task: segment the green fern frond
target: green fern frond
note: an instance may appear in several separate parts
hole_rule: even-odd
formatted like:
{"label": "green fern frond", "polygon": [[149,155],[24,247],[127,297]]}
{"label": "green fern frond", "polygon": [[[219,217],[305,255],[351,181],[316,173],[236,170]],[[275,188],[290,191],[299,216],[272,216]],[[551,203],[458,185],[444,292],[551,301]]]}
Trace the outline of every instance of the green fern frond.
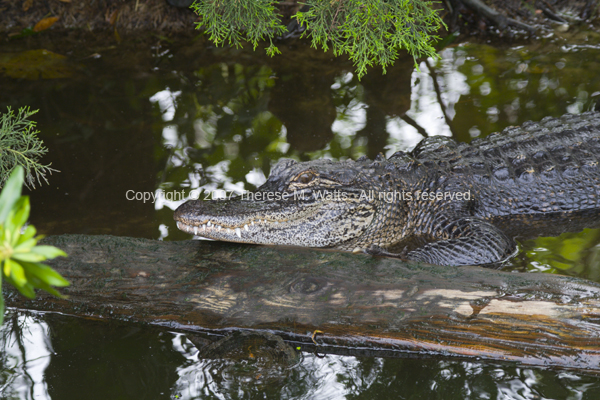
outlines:
{"label": "green fern frond", "polygon": [[42,180],[48,183],[46,174],[58,171],[47,165],[42,164],[38,161],[47,151],[43,144],[42,140],[37,137],[39,131],[35,130],[36,123],[28,119],[38,111],[32,111],[27,107],[20,108],[16,115],[9,107],[6,113],[0,115],[0,188],[4,185],[10,173],[16,166],[21,165],[26,171],[25,183],[29,188],[34,188],[36,183],[41,184]]}

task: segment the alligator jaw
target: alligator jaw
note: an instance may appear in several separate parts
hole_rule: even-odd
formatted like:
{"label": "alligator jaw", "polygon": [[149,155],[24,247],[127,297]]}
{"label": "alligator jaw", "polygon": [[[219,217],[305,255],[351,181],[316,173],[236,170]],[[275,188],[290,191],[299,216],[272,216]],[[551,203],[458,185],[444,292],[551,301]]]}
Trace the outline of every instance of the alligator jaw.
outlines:
{"label": "alligator jaw", "polygon": [[196,200],[184,204],[177,209],[174,215],[178,229],[190,234],[217,240],[221,240],[245,243],[262,243],[261,234],[278,228],[280,223],[285,220],[279,215],[275,215],[268,218],[256,209],[256,204],[252,202],[236,200],[228,201],[220,200],[204,201]]}
{"label": "alligator jaw", "polygon": [[339,248],[341,244],[359,237],[369,227],[374,215],[374,209],[368,204],[322,201],[314,203],[290,202],[251,201],[233,199],[229,200],[193,200],[183,204],[173,213],[179,229],[190,234],[211,239],[241,243],[286,245],[324,248],[329,247]]}
{"label": "alligator jaw", "polygon": [[178,207],[173,216],[179,229],[188,233],[212,239],[243,243],[298,246],[322,248],[354,249],[362,236],[368,230],[377,212],[377,200],[363,195],[363,189],[372,182],[359,183],[365,167],[352,161],[334,162],[327,160],[318,160],[308,163],[300,163],[290,160],[281,160],[274,167],[267,181],[255,191],[225,200],[191,200]]}
{"label": "alligator jaw", "polygon": [[[187,224],[181,221],[177,221],[177,227],[184,232],[198,236],[219,240],[224,240],[245,243],[255,243],[252,239],[250,232],[255,233],[256,229],[254,228],[256,224],[266,224],[266,220],[257,219],[256,221],[252,220],[242,225],[221,225],[210,220],[207,220],[199,224]],[[278,224],[278,222],[273,222],[274,224]]]}

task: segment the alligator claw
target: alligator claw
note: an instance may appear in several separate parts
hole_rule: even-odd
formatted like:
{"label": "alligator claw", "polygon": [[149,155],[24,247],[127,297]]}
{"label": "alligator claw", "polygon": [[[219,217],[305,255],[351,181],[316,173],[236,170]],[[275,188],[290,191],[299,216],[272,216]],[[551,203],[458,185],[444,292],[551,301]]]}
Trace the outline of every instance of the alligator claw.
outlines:
{"label": "alligator claw", "polygon": [[381,247],[376,245],[372,245],[370,246],[364,250],[366,254],[368,254],[374,256],[384,256],[398,258],[405,258],[406,246],[405,249],[400,253],[392,253]]}

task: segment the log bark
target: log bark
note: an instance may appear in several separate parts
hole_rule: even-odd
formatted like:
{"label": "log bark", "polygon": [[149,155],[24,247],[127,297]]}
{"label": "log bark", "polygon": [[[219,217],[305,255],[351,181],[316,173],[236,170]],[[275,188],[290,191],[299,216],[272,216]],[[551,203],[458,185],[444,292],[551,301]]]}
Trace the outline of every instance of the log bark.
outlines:
{"label": "log bark", "polygon": [[46,238],[44,242],[64,249],[70,256],[52,261],[51,265],[73,283],[63,291],[69,299],[59,299],[42,293],[33,301],[7,290],[7,306],[57,312],[91,318],[116,319],[162,326],[172,330],[222,333],[236,329],[269,331],[309,348],[314,330],[323,331],[316,338],[319,352],[391,355],[409,354],[453,356],[519,362],[529,365],[562,367],[600,373],[600,284],[574,278],[545,274],[515,274],[475,267],[444,267],[404,263],[396,259],[370,257],[366,255],[292,248],[243,245],[203,241],[163,242],[144,239],[104,236],[65,235]]}

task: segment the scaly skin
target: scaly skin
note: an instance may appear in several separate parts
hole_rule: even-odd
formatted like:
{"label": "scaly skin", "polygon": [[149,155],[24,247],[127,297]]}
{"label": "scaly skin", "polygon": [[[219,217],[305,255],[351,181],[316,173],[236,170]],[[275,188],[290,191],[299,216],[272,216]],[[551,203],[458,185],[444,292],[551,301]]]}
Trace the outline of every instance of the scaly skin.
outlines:
{"label": "scaly skin", "polygon": [[506,225],[581,213],[594,213],[600,206],[600,113],[590,112],[579,115],[565,115],[560,118],[545,118],[540,123],[528,122],[519,127],[511,127],[470,144],[458,143],[446,137],[432,137],[425,139],[410,153],[399,152],[387,159],[381,156],[372,161],[365,158],[338,162],[323,160],[304,162],[281,160],[273,169],[266,183],[251,194],[231,200],[189,201],[178,208],[174,216],[180,230],[213,239],[245,243],[288,245],[328,248],[400,256],[407,259],[443,265],[487,264],[500,262],[515,252],[515,242],[495,225]]}

